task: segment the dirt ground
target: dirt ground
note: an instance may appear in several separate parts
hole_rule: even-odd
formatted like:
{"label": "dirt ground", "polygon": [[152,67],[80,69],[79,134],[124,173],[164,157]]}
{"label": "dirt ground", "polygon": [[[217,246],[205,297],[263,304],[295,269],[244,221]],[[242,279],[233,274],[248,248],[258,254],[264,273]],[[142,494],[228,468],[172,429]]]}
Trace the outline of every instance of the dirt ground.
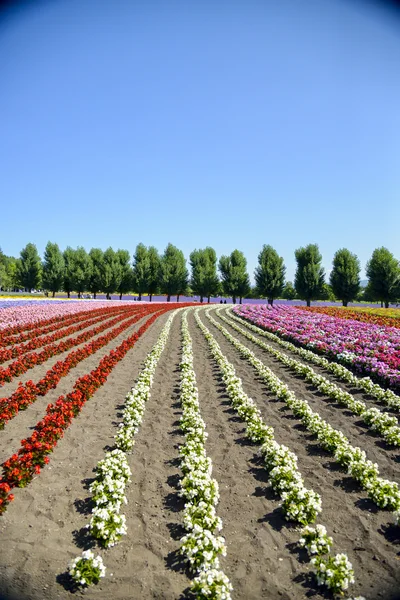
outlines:
{"label": "dirt ground", "polygon": [[[190,576],[179,554],[179,539],[184,533],[182,526],[182,502],[178,495],[179,468],[178,447],[183,441],[178,425],[181,410],[179,401],[180,317],[177,313],[165,350],[160,359],[143,422],[129,460],[133,478],[127,490],[128,504],[123,510],[126,516],[128,534],[114,547],[104,551],[91,539],[85,527],[90,518],[91,504],[88,487],[93,478],[93,468],[112,445],[127,393],[133,385],[146,356],[156,341],[168,315],[161,315],[112,372],[107,381],[86,404],[50,457],[50,462],[26,489],[15,489],[15,500],[0,519],[0,599],[5,600],[64,600],[83,596],[91,600],[171,599],[188,597]],[[217,511],[222,520],[228,555],[220,563],[233,586],[232,598],[255,600],[259,598],[289,600],[332,597],[316,587],[307,558],[297,545],[299,530],[289,525],[282,516],[279,499],[271,490],[256,446],[245,440],[243,423],[232,410],[216,364],[210,355],[206,341],[190,314],[189,321],[202,414],[208,430],[207,452],[214,464],[213,475],[219,482],[221,496]],[[274,427],[277,440],[287,445],[298,455],[299,467],[307,485],[321,494],[323,508],[318,522],[325,524],[335,543],[334,551],[347,553],[354,567],[356,583],[349,591],[349,596],[363,595],[369,600],[395,600],[400,598],[400,528],[394,526],[390,513],[376,509],[363,492],[301,426],[284,404],[272,396],[250,366],[202,313],[202,318],[241,377],[244,389],[258,404],[267,423]],[[382,476],[399,481],[400,468],[399,451],[388,449],[352,415],[334,404],[258,347],[224,324],[237,337],[294,390],[299,397],[306,398],[321,415],[367,451],[368,457],[379,463]],[[141,321],[122,334],[105,348],[81,363],[53,390],[11,421],[0,434],[0,456],[2,461],[11,455],[45,412],[45,407],[62,393],[70,391],[76,378],[96,367],[101,357],[140,326]],[[102,556],[107,569],[106,576],[99,584],[85,591],[73,592],[66,571],[69,561],[89,547]],[[43,365],[30,371],[28,378],[37,381],[50,365]],[[7,384],[7,392],[13,392],[13,384]],[[372,399],[356,393],[373,405]]]}

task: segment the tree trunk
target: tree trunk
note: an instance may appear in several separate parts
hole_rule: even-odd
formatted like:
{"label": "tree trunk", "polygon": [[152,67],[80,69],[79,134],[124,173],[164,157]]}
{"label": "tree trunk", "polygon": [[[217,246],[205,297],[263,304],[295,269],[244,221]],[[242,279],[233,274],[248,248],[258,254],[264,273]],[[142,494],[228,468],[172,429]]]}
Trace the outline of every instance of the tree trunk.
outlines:
{"label": "tree trunk", "polygon": [[123,295],[121,291],[119,298],[121,301],[122,299],[122,295]]}
{"label": "tree trunk", "polygon": [[306,302],[307,302],[307,307],[310,307],[311,303],[311,302],[308,298]]}
{"label": "tree trunk", "polygon": [[233,304],[236,304],[236,296],[233,296],[232,298]]}
{"label": "tree trunk", "polygon": [[210,303],[210,296],[208,296],[208,303]]}
{"label": "tree trunk", "polygon": [[55,291],[52,292],[52,296],[54,299],[55,295]]}
{"label": "tree trunk", "polygon": [[139,292],[138,299],[138,301],[141,301],[142,300],[142,296],[141,292]]}
{"label": "tree trunk", "polygon": [[385,303],[385,307],[386,309],[389,308],[389,303],[387,300]]}
{"label": "tree trunk", "polygon": [[345,307],[349,306],[348,305],[348,301],[346,300],[342,300],[342,305]]}
{"label": "tree trunk", "polygon": [[203,299],[204,299],[202,295],[200,297],[200,302],[203,303]]}
{"label": "tree trunk", "polygon": [[383,302],[381,299],[381,308],[383,308]]}
{"label": "tree trunk", "polygon": [[167,302],[170,302],[171,296],[169,293],[167,296]]}
{"label": "tree trunk", "polygon": [[180,294],[178,294],[177,297],[177,302],[181,301],[180,300]]}
{"label": "tree trunk", "polygon": [[154,295],[150,293],[149,296],[149,301],[152,302],[152,297]]}
{"label": "tree trunk", "polygon": [[81,293],[82,292],[78,291],[78,299],[82,298],[81,297]]}
{"label": "tree trunk", "polygon": [[94,292],[94,299],[96,299],[96,292]]}
{"label": "tree trunk", "polygon": [[238,303],[242,304],[242,298],[240,295],[240,302]]}
{"label": "tree trunk", "polygon": [[268,304],[272,306],[273,304],[273,298],[268,298]]}
{"label": "tree trunk", "polygon": [[70,298],[70,291],[67,292],[67,297]]}

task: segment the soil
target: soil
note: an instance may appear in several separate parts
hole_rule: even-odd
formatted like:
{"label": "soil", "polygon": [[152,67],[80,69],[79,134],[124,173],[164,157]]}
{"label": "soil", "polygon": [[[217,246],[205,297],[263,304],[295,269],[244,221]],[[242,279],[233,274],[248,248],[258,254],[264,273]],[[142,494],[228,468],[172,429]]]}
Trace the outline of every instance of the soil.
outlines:
{"label": "soil", "polygon": [[[96,392],[70,426],[50,457],[50,462],[26,489],[15,489],[15,500],[0,519],[2,541],[0,553],[0,599],[5,600],[61,600],[83,597],[93,600],[170,599],[187,597],[192,576],[179,555],[179,539],[184,533],[182,525],[182,501],[178,494],[179,470],[178,447],[184,442],[179,430],[180,404],[179,399],[180,317],[176,314],[167,345],[159,361],[149,402],[129,461],[132,471],[132,480],[127,489],[128,503],[122,510],[126,516],[128,533],[115,547],[105,550],[97,545],[86,529],[92,507],[88,487],[93,479],[95,465],[113,445],[113,438],[120,421],[125,397],[133,385],[147,354],[156,342],[168,315],[159,317],[111,373],[105,385]],[[243,423],[232,409],[217,366],[210,354],[207,342],[190,314],[189,321],[202,414],[208,429],[207,452],[213,462],[213,475],[219,483],[221,496],[217,511],[223,522],[222,535],[226,538],[227,554],[220,564],[233,586],[232,598],[255,600],[259,598],[287,600],[332,597],[316,586],[307,557],[298,547],[299,531],[286,522],[281,512],[279,498],[272,492],[256,446],[245,440]],[[335,543],[334,552],[347,552],[354,567],[356,582],[349,591],[349,596],[363,595],[369,600],[395,600],[400,598],[400,527],[394,527],[391,513],[375,509],[363,492],[305,430],[284,404],[270,394],[251,367],[201,312],[203,320],[242,379],[244,389],[258,404],[266,422],[274,427],[276,439],[298,454],[299,468],[307,485],[322,495],[322,509],[318,522],[325,524]],[[399,451],[390,450],[360,424],[358,419],[334,404],[261,349],[221,322],[230,332],[249,348],[302,398],[306,398],[323,417],[367,451],[368,457],[377,462],[383,476],[399,481],[400,470]],[[105,348],[81,363],[60,381],[59,386],[8,423],[0,435],[0,456],[3,460],[12,454],[44,413],[46,405],[71,389],[76,378],[96,367],[101,357],[140,326],[140,321]],[[107,568],[106,577],[86,591],[74,591],[66,571],[70,560],[89,548],[101,555]],[[31,370],[28,378],[36,381],[49,369],[49,363]],[[374,401],[360,394],[373,406]]]}

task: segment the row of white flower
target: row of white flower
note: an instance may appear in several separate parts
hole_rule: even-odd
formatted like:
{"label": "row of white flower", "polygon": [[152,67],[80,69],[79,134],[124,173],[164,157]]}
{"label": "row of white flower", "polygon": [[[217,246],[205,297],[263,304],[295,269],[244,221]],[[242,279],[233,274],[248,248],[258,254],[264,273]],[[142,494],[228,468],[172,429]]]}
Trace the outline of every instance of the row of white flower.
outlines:
{"label": "row of white flower", "polygon": [[321,446],[332,454],[340,465],[347,467],[349,474],[360,483],[361,487],[367,492],[368,496],[379,508],[393,510],[396,524],[400,524],[400,491],[397,483],[380,477],[378,465],[367,459],[365,451],[351,445],[346,436],[340,431],[335,429],[321,418],[319,414],[313,411],[307,401],[298,399],[293,391],[285,384],[266,366],[256,357],[252,351],[236,339],[206,311],[206,315],[210,320],[233,345],[253,366],[271,391],[280,399],[286,403],[309,431],[316,435]]}
{"label": "row of white flower", "polygon": [[[303,526],[299,544],[307,549],[315,569],[318,584],[326,586],[334,592],[341,592],[348,589],[349,584],[354,582],[353,567],[345,554],[329,555],[333,539],[327,535],[326,528],[322,525],[318,525],[314,528],[309,525],[315,521],[322,508],[320,495],[305,487],[303,478],[297,467],[297,456],[285,446],[275,441],[273,428],[266,425],[255,402],[244,392],[241,381],[237,376],[234,367],[223,354],[217,342],[200,318],[197,310],[195,314],[196,322],[206,338],[213,356],[219,366],[228,395],[234,408],[246,424],[246,434],[249,439],[261,444],[261,450],[269,476],[269,481],[273,489],[283,499],[282,507],[285,518]],[[209,311],[205,314],[210,318]]]}
{"label": "row of white flower", "polygon": [[[96,465],[96,478],[90,488],[95,506],[92,511],[92,516],[90,522],[87,526],[94,538],[98,539],[103,546],[107,548],[115,545],[127,532],[125,515],[120,514],[121,506],[127,502],[125,494],[126,487],[131,478],[131,472],[127,459],[126,453],[131,450],[134,444],[134,436],[138,431],[143,419],[146,403],[149,399],[155,371],[160,357],[166,345],[173,320],[176,313],[175,310],[168,318],[155,345],[147,356],[143,367],[136,381],[135,385],[127,395],[122,422],[115,437],[117,448],[106,453],[105,457]],[[76,583],[83,586],[95,583],[105,575],[105,568],[101,556],[95,557],[92,551],[86,551],[70,563],[69,572]]]}
{"label": "row of white flower", "polygon": [[181,540],[181,552],[189,563],[191,569],[198,573],[191,587],[193,593],[200,599],[207,598],[229,600],[232,586],[228,578],[219,568],[219,556],[226,556],[225,539],[217,533],[222,529],[222,522],[215,512],[219,497],[218,482],[212,478],[212,461],[206,454],[205,442],[207,438],[206,425],[201,416],[196,379],[193,363],[192,343],[187,322],[187,310],[182,316],[182,348],[180,392],[180,399],[182,407],[182,415],[180,421],[180,427],[185,436],[185,444],[179,448],[183,475],[180,494],[186,501],[184,511],[184,523],[187,533]]}
{"label": "row of white flower", "polygon": [[307,381],[313,384],[317,389],[328,397],[334,400],[339,404],[344,406],[357,415],[374,431],[380,434],[389,445],[400,446],[400,429],[396,418],[380,411],[377,407],[368,408],[365,402],[361,400],[357,400],[349,393],[325,377],[315,372],[311,367],[300,362],[277,350],[270,345],[262,341],[244,329],[222,315],[221,309],[217,311],[218,316],[232,328],[240,333],[248,339],[262,348]]}
{"label": "row of white flower", "polygon": [[358,377],[343,365],[331,361],[308,349],[299,347],[288,341],[284,340],[277,335],[254,325],[243,318],[239,318],[232,313],[232,308],[227,309],[232,319],[239,322],[256,333],[278,344],[288,350],[300,356],[304,359],[320,366],[326,369],[337,377],[383,402],[391,408],[400,412],[400,397],[389,389],[384,389],[379,385],[375,383],[368,377]]}

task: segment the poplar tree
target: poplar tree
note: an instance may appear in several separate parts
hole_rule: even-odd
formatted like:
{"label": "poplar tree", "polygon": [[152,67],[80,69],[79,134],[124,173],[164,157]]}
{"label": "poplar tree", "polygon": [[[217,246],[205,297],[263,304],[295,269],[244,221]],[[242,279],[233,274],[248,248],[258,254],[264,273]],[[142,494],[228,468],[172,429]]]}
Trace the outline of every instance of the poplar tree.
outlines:
{"label": "poplar tree", "polygon": [[167,301],[169,302],[172,295],[177,295],[177,301],[179,301],[179,296],[186,291],[189,277],[183,252],[171,244],[168,244],[161,259],[160,280],[161,292],[167,295]]}
{"label": "poplar tree", "polygon": [[121,279],[117,289],[121,301],[122,295],[127,293],[132,290],[133,277],[133,272],[131,267],[130,260],[131,260],[129,251],[119,249],[116,254],[120,264],[121,272]]}
{"label": "poplar tree", "polygon": [[119,259],[115,251],[110,247],[104,252],[101,273],[102,273],[101,288],[106,295],[106,299],[110,299],[110,295],[117,290],[121,282],[122,276],[122,271]]}
{"label": "poplar tree", "polygon": [[343,306],[347,306],[349,302],[353,301],[357,296],[360,290],[360,263],[357,256],[344,247],[335,253],[333,260],[333,268],[330,277],[330,285],[335,296],[342,301]]}
{"label": "poplar tree", "polygon": [[96,300],[97,293],[101,292],[102,286],[102,277],[103,267],[104,255],[103,251],[99,248],[92,248],[89,253],[89,257],[91,265],[90,268],[90,274],[88,284],[88,289],[93,295]]}
{"label": "poplar tree", "polygon": [[241,251],[236,249],[228,256],[221,256],[219,263],[219,268],[221,275],[223,292],[227,296],[231,296],[233,303],[236,303],[238,296],[242,304],[242,298],[248,294],[250,290],[250,280],[247,271],[247,263],[246,259]]}
{"label": "poplar tree", "polygon": [[30,292],[34,289],[40,288],[41,278],[41,261],[36,247],[33,243],[29,243],[20,251],[20,259],[17,268],[17,275],[19,284]]}
{"label": "poplar tree", "polygon": [[283,258],[279,256],[274,248],[269,245],[264,245],[258,256],[259,265],[255,270],[255,279],[257,287],[261,295],[267,297],[269,305],[273,305],[273,300],[280,297],[283,292],[286,268],[284,264]]}
{"label": "poplar tree", "polygon": [[55,297],[55,293],[61,291],[64,278],[65,265],[63,255],[57,243],[51,243],[50,241],[46,244],[42,269],[43,275],[43,285],[44,289],[51,291],[53,299]]}
{"label": "poplar tree", "polygon": [[217,273],[217,257],[214,249],[208,246],[207,248],[193,251],[190,255],[190,263],[192,272],[190,282],[193,293],[198,294],[202,303],[206,296],[210,303],[210,297],[218,294],[220,285]]}
{"label": "poplar tree", "polygon": [[314,244],[309,244],[308,246],[299,248],[295,251],[295,255],[297,263],[297,269],[295,275],[295,288],[299,298],[306,300],[308,306],[310,306],[312,300],[318,299],[324,293],[325,273],[321,265],[322,257],[319,251],[318,245]]}
{"label": "poplar tree", "polygon": [[148,292],[148,288],[150,271],[150,266],[148,249],[143,243],[139,243],[136,248],[133,263],[133,272],[134,286],[135,290],[138,294],[138,300],[141,301],[143,293]]}
{"label": "poplar tree", "polygon": [[153,295],[158,293],[160,286],[160,279],[161,259],[159,255],[158,250],[153,246],[148,247],[148,255],[149,265],[147,287],[147,292],[149,295],[149,299],[151,303]]}
{"label": "poplar tree", "polygon": [[91,263],[89,256],[84,248],[81,246],[74,250],[72,276],[72,287],[74,291],[78,292],[78,298],[81,298],[82,293],[86,290],[90,280],[90,275]]}
{"label": "poplar tree", "polygon": [[371,258],[368,262],[366,268],[366,272],[368,279],[367,291],[369,295],[372,299],[380,301],[385,304],[386,309],[389,307],[389,302],[397,300],[400,284],[400,268],[399,263],[390,251],[386,247],[381,247],[374,250]]}

